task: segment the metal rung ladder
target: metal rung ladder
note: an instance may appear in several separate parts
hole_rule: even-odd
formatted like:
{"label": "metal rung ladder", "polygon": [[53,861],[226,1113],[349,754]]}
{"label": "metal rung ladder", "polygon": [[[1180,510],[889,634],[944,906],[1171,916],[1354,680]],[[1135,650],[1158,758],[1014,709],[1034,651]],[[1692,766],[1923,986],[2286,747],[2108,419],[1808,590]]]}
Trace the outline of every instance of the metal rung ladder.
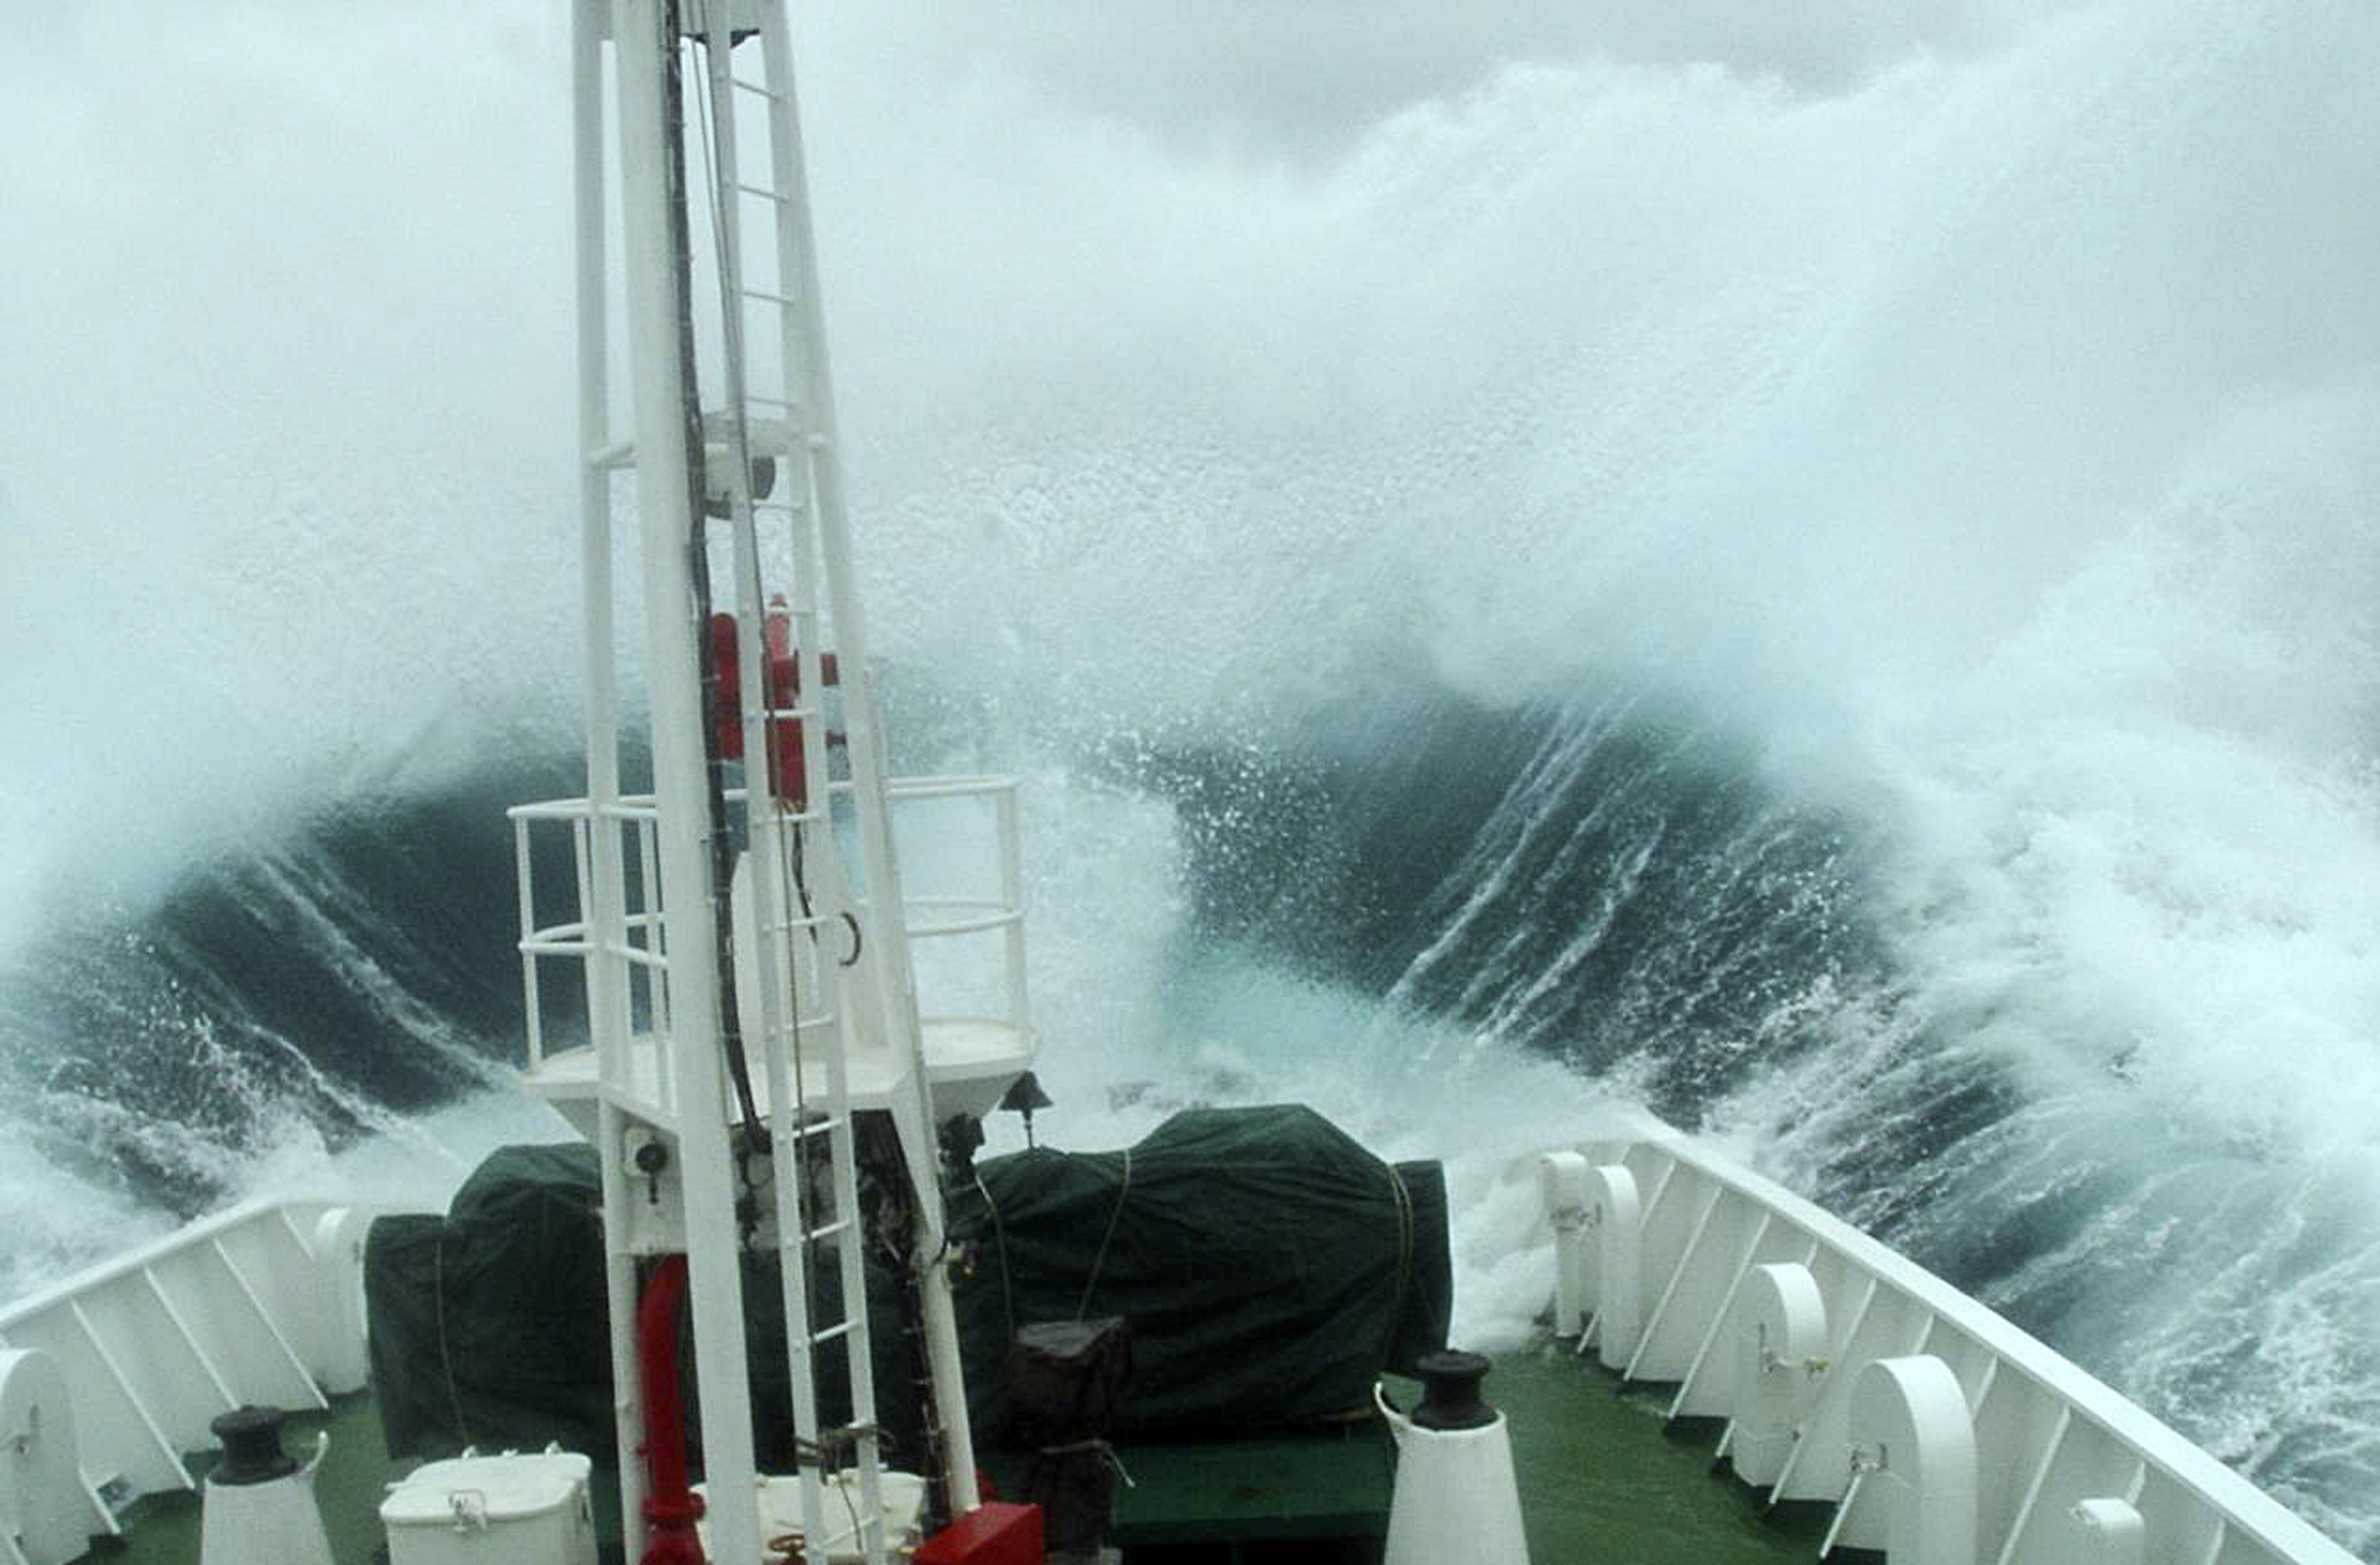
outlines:
{"label": "metal rung ladder", "polygon": [[[741,1253],[765,1233],[777,1250],[804,1560],[823,1565],[829,1549],[879,1565],[908,1541],[888,1538],[863,1248],[885,1239],[910,1254],[940,1451],[929,1478],[954,1513],[977,1502],[947,1273],[929,1080],[844,493],[783,0],[578,0],[581,510],[586,521],[589,821],[606,821],[622,806],[610,534],[613,475],[632,473],[638,517],[654,787],[631,854],[581,850],[581,925],[535,933],[524,903],[524,970],[550,948],[584,950],[598,1087],[594,1133],[603,1146],[610,1309],[624,1517],[644,1515],[642,1349],[632,1336],[640,1256],[685,1251],[715,1557],[758,1557],[757,1514],[725,1498],[758,1478],[746,1399],[732,1392],[749,1350]],[[618,217],[635,420],[631,438],[610,429],[607,235]],[[631,1200],[628,1151],[675,1138],[680,1206],[648,1218]],[[713,626],[685,608],[733,609],[737,668],[731,712],[706,657]],[[900,1232],[884,1232],[858,1201],[862,1152],[871,1175],[911,1189]],[[831,640],[842,679],[848,744],[829,757],[823,654]],[[604,102],[618,105],[619,204],[605,210]],[[783,692],[769,648],[776,614],[792,637],[801,694]],[[738,796],[722,774],[720,722],[739,724],[746,782]],[[818,1390],[837,1353],[852,1405],[828,1427]],[[635,1005],[642,981],[652,1032],[640,1050]],[[645,1060],[659,1067],[650,1093],[635,1080]],[[807,791],[786,787],[793,758]],[[847,1470],[828,1484],[821,1459]]]}
{"label": "metal rung ladder", "polygon": [[[818,800],[798,815],[771,794],[763,765],[749,764],[745,820],[763,971],[790,975],[786,993],[770,978],[761,982],[762,1044],[771,1112],[770,1137],[794,1443],[800,1453],[804,1559],[824,1565],[829,1547],[856,1543],[870,1565],[887,1560],[876,1406],[847,1051],[855,1007],[837,963],[821,955],[818,932],[851,909],[828,811],[821,639],[824,563],[819,533],[817,460],[831,436],[813,421],[824,406],[824,353],[792,82],[790,44],[781,2],[765,0],[757,9],[765,86],[738,77],[727,18],[713,14],[699,50],[707,71],[715,264],[725,338],[729,492],[740,665],[754,671],[768,668],[765,625],[774,592],[789,599],[803,702],[772,707],[766,677],[743,678],[739,692],[747,758],[772,755],[775,724],[797,723],[804,768]],[[859,1488],[859,1527],[839,1544],[818,1453],[848,1448]],[[839,1344],[851,1397],[849,1427],[825,1429],[818,1402],[819,1354]],[[751,431],[764,418],[782,423],[789,436],[779,452],[775,495],[754,496]],[[745,275],[745,199],[763,203],[774,276]],[[825,1120],[811,1124],[803,1066],[824,1053]],[[840,1286],[831,1302],[813,1297],[813,1261],[830,1246]],[[782,523],[786,558],[764,560],[755,513]],[[741,148],[755,143],[770,148],[770,166],[748,179],[738,165]],[[827,1190],[814,1190],[808,1165],[821,1135],[826,1146]],[[756,328],[774,334],[774,363],[749,351]],[[764,116],[766,135],[747,138],[746,117]]]}

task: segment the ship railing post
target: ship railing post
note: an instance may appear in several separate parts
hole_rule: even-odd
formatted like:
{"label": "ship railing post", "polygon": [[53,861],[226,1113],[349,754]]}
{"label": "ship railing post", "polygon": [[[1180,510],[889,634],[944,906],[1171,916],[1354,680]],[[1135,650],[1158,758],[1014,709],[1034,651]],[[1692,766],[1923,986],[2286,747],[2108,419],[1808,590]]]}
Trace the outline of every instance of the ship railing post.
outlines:
{"label": "ship railing post", "polygon": [[998,787],[995,796],[1001,883],[1001,911],[1009,917],[1004,932],[1004,950],[1010,1024],[1021,1031],[1029,1026],[1030,1010],[1025,954],[1025,898],[1022,865],[1019,803],[1015,782],[1009,779]]}
{"label": "ship railing post", "polygon": [[531,948],[536,932],[534,916],[533,862],[529,838],[530,820],[516,813],[513,820],[515,844],[516,894],[523,992],[527,1068],[534,1072],[542,1064],[543,1050],[539,957]]}
{"label": "ship railing post", "polygon": [[1586,1329],[1591,1234],[1589,1229],[1588,1160],[1576,1151],[1545,1154],[1540,1161],[1540,1190],[1545,1213],[1554,1231],[1556,1274],[1553,1331],[1557,1338],[1581,1337]]}

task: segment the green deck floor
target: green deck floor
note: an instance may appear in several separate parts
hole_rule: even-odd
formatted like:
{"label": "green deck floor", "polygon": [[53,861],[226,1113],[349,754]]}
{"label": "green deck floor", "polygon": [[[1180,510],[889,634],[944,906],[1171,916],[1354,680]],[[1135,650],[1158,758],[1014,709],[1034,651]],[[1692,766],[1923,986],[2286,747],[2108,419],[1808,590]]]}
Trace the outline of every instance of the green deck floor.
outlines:
{"label": "green deck floor", "polygon": [[1779,1565],[1813,1561],[1823,1534],[1824,1518],[1803,1508],[1781,1515],[1762,1511],[1753,1492],[1713,1467],[1718,1428],[1707,1424],[1680,1435],[1662,1426],[1672,1388],[1621,1390],[1616,1377],[1594,1360],[1551,1344],[1498,1357],[1484,1387],[1489,1401],[1507,1414],[1533,1565]]}
{"label": "green deck floor", "polygon": [[1384,1430],[1376,1422],[1311,1437],[1217,1445],[1123,1448],[1118,1457],[1134,1482],[1115,1491],[1110,1540],[1136,1560],[1143,1551],[1167,1544],[1207,1548],[1252,1539],[1306,1541],[1383,1535],[1395,1468]]}
{"label": "green deck floor", "polygon": [[[1487,1383],[1488,1398],[1508,1415],[1533,1565],[1783,1565],[1815,1557],[1820,1525],[1806,1514],[1783,1520],[1764,1516],[1747,1491],[1712,1470],[1712,1429],[1683,1438],[1662,1428],[1665,1397],[1621,1389],[1601,1366],[1550,1345],[1499,1356]],[[1201,1447],[1125,1453],[1138,1484],[1118,1504],[1118,1529],[1135,1565],[1262,1565],[1378,1559],[1376,1511],[1386,1503],[1386,1473],[1379,1439],[1359,1434],[1293,1462],[1285,1449],[1263,1451],[1243,1467]],[[372,1565],[382,1543],[376,1512],[387,1482],[404,1471],[386,1459],[376,1407],[367,1395],[343,1399],[327,1414],[293,1416],[285,1444],[293,1454],[310,1451],[314,1431],[328,1427],[333,1442],[316,1485],[338,1565]],[[92,1559],[130,1565],[197,1565],[200,1505],[194,1495],[144,1499],[135,1509],[126,1541],[100,1545]],[[1418,1388],[1404,1383],[1399,1401],[1411,1403]],[[1253,1542],[1269,1528],[1282,1542]]]}

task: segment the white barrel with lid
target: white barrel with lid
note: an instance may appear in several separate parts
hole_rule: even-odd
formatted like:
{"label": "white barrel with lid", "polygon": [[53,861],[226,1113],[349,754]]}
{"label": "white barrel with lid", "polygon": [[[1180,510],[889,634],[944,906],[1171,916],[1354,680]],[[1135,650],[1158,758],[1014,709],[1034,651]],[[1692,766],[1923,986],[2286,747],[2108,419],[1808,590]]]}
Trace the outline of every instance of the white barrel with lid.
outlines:
{"label": "white barrel with lid", "polygon": [[592,1464],[586,1456],[552,1451],[540,1454],[465,1457],[426,1464],[391,1488],[379,1511],[389,1542],[390,1565],[596,1565],[596,1548],[589,1488]]}

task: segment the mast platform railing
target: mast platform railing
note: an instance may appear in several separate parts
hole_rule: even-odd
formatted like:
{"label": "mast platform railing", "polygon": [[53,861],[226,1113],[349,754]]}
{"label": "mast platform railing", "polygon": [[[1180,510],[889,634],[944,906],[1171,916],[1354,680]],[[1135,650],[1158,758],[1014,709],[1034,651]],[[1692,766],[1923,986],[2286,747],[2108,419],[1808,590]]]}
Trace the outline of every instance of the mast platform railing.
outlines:
{"label": "mast platform railing", "polygon": [[[626,1108],[645,1108],[665,1119],[674,1114],[667,949],[657,861],[658,814],[651,794],[629,794],[604,807],[583,796],[545,800],[511,807],[528,1074],[538,1076],[553,1060],[592,1049],[591,1089],[604,1083]],[[959,852],[903,854],[909,886],[903,923],[912,942],[953,948],[972,938],[1000,943],[996,961],[954,962],[949,970],[965,972],[966,1001],[938,1009],[933,1002],[957,983],[932,981],[944,965],[929,959],[920,1002],[929,1022],[983,1021],[1024,1031],[1029,1025],[1024,933],[1026,909],[1016,780],[1006,776],[933,776],[895,779],[888,783],[896,832],[908,841],[935,814],[968,808],[991,816],[962,833],[940,832],[935,845]],[[561,1004],[553,984],[570,982],[578,995],[605,992],[592,981],[597,961],[614,964],[612,991],[628,996],[624,1035]],[[612,911],[595,907],[595,864],[604,853],[612,856],[621,905]],[[567,841],[569,872],[558,878],[552,871],[557,835]],[[831,915],[793,918],[792,926],[826,931]],[[830,806],[848,795],[851,783],[838,780],[826,789]],[[978,860],[954,866],[953,856]]]}

